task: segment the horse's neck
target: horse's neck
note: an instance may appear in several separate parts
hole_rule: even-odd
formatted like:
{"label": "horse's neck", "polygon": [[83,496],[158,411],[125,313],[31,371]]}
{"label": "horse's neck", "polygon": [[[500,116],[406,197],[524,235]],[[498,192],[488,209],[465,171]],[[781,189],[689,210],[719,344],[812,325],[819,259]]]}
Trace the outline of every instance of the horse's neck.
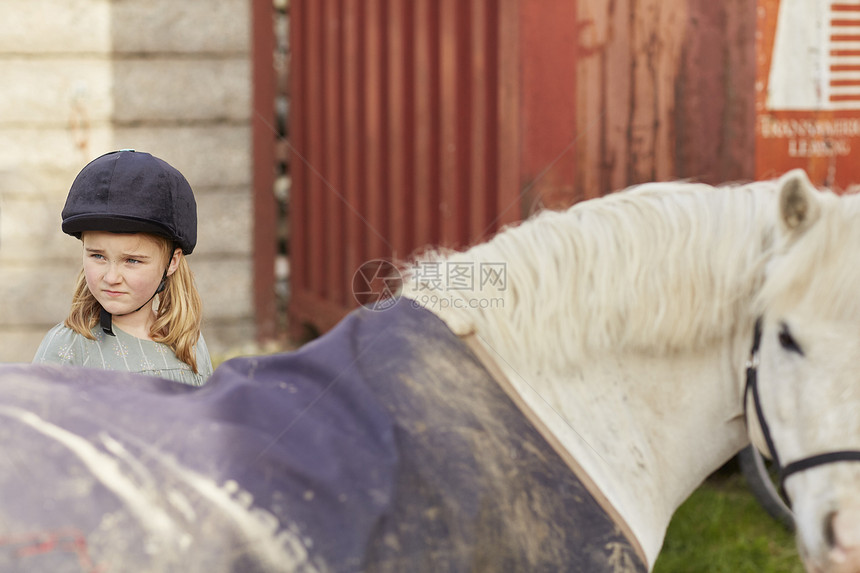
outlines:
{"label": "horse's neck", "polygon": [[[773,206],[773,194],[767,189],[724,192],[733,196],[683,194],[677,201],[658,195],[624,197],[598,204],[594,210],[549,216],[497,237],[491,243],[443,259],[443,263],[471,264],[477,276],[481,265],[506,261],[507,285],[482,284],[469,290],[426,291],[428,283],[411,276],[404,294],[435,311],[459,335],[475,333],[524,399],[586,471],[630,525],[653,565],[672,513],[704,478],[733,455],[746,441],[741,414],[742,367],[752,327],[750,301],[761,280],[760,264],[770,241],[765,210]],[[653,214],[666,206],[668,214],[661,223]]]}
{"label": "horse's neck", "polygon": [[[477,329],[494,348],[511,354],[505,360],[524,358],[561,368],[593,354],[595,350],[616,348],[653,354],[674,353],[693,347],[703,347],[730,336],[739,320],[743,321],[762,278],[763,253],[770,238],[774,195],[765,187],[705,191],[682,185],[677,193],[642,192],[621,194],[583,204],[563,213],[548,212],[465,252],[445,256],[435,270],[439,277],[413,272],[406,284],[406,295],[427,303],[460,335]],[[439,280],[459,265],[472,271],[474,282],[469,288],[452,288]],[[491,280],[495,272],[505,273],[507,281],[501,285]]]}
{"label": "horse's neck", "polygon": [[607,354],[582,363],[577,370],[562,374],[547,372],[515,370],[505,363],[497,361],[513,387],[594,482],[630,527],[653,565],[672,514],[680,503],[711,473],[743,446],[746,434],[741,416],[737,366],[740,352],[735,344],[728,343],[704,352],[667,358],[655,358],[639,355]]}

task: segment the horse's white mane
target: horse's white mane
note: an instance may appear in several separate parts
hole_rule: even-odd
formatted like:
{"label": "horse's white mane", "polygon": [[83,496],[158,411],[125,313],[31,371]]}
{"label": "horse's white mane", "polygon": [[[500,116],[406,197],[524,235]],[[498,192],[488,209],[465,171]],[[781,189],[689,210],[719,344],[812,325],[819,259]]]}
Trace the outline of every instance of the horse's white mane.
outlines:
{"label": "horse's white mane", "polygon": [[[545,211],[517,226],[502,231],[490,241],[460,253],[432,253],[417,264],[433,260],[441,264],[473,264],[476,282],[471,291],[432,287],[421,278],[418,265],[406,274],[404,294],[435,310],[459,334],[474,329],[495,348],[519,348],[525,355],[540,356],[549,364],[605,349],[666,353],[705,344],[728,333],[749,311],[749,301],[761,284],[764,256],[772,244],[777,220],[777,181],[716,188],[700,184],[676,182],[647,184],[578,205],[562,212]],[[480,265],[504,263],[507,281],[503,289],[479,282]]]}

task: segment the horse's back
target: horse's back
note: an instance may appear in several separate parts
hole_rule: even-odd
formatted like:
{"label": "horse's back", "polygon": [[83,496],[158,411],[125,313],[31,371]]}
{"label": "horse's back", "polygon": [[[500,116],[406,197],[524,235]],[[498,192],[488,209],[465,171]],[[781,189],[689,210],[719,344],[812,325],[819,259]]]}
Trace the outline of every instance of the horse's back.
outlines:
{"label": "horse's back", "polygon": [[433,315],[422,310],[401,310],[392,322],[373,317],[357,327],[360,332],[355,338],[370,341],[390,358],[382,360],[370,348],[361,363],[367,382],[392,415],[398,444],[397,494],[375,540],[371,569],[382,571],[426,570],[477,571],[567,571],[596,572],[645,571],[632,546],[584,486],[457,337]]}

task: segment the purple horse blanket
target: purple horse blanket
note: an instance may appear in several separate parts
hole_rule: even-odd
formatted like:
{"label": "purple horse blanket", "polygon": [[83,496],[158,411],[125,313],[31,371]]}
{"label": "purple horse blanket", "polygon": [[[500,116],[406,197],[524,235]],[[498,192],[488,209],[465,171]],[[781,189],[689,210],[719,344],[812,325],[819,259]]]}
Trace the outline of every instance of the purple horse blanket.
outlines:
{"label": "purple horse blanket", "polygon": [[433,314],[402,301],[385,312],[355,311],[328,334],[292,353],[229,360],[220,366],[205,387],[194,388],[149,377],[68,367],[1,365],[0,374],[0,571],[101,572],[420,572],[503,571],[640,572],[646,569],[629,541],[463,343]]}

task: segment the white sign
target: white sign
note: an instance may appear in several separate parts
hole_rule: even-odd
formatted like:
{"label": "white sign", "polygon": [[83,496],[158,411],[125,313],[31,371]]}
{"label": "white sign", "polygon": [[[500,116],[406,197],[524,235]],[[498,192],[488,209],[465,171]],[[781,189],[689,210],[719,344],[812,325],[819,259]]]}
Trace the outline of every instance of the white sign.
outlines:
{"label": "white sign", "polygon": [[770,110],[827,110],[860,109],[860,0],[781,0],[768,83],[766,106]]}

